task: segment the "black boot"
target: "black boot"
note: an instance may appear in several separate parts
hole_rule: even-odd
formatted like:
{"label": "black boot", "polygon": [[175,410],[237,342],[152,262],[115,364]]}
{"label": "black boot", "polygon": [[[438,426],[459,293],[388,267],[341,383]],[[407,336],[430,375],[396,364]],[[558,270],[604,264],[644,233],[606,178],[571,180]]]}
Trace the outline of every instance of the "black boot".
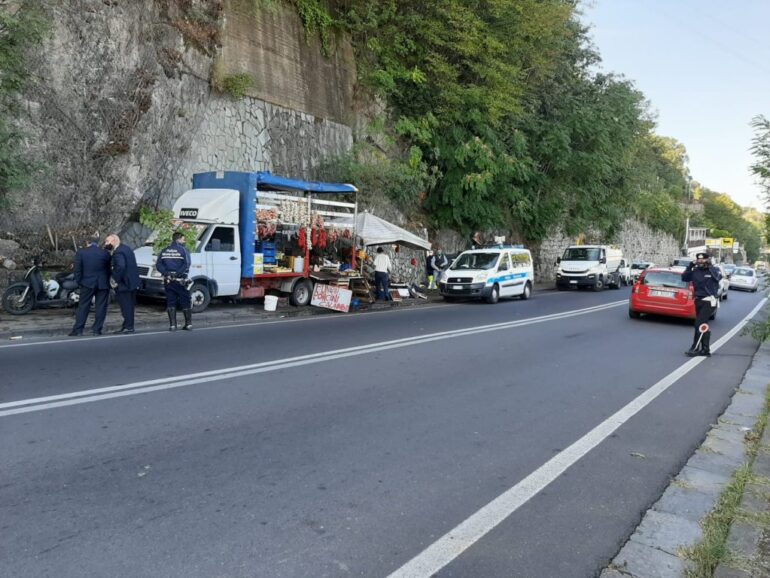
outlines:
{"label": "black boot", "polygon": [[185,321],[185,325],[183,327],[184,330],[192,330],[192,313],[191,309],[184,309],[183,312]]}
{"label": "black boot", "polygon": [[167,308],[167,312],[169,320],[169,331],[174,331],[177,329],[176,308]]}
{"label": "black boot", "polygon": [[703,336],[701,344],[700,355],[711,357],[710,348],[710,341],[711,331],[707,331]]}

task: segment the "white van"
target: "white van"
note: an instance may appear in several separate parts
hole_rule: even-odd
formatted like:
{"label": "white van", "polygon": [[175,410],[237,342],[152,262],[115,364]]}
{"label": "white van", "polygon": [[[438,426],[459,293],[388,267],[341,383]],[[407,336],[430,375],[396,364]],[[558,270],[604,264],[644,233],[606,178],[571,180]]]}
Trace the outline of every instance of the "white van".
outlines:
{"label": "white van", "polygon": [[561,258],[557,259],[556,285],[558,290],[564,290],[574,287],[580,288],[589,287],[597,292],[608,286],[617,289],[621,287],[621,263],[623,259],[622,251],[617,247],[606,245],[577,245],[568,247]]}
{"label": "white van", "polygon": [[458,298],[481,298],[490,303],[497,303],[500,298],[518,297],[524,300],[531,298],[534,279],[532,256],[529,250],[517,247],[500,245],[465,251],[456,258],[447,270],[443,271],[438,282],[439,290],[446,301]]}

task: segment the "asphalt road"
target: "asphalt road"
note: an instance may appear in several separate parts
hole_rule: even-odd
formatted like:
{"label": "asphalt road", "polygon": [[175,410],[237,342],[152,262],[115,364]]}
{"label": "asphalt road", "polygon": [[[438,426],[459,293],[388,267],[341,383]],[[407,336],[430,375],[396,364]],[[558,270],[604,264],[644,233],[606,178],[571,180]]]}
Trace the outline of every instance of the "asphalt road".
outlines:
{"label": "asphalt road", "polygon": [[[692,327],[679,321],[628,319],[626,290],[599,292],[539,293],[529,302],[471,303],[353,316],[324,316],[293,321],[187,332],[62,340],[0,347],[0,575],[15,577],[307,577],[425,575],[403,566],[419,555],[440,577],[594,577],[610,560],[722,412],[757,346],[739,334],[677,381],[560,472],[552,465],[573,452],[571,445],[686,363]],[[713,325],[716,341],[754,309],[762,296],[732,291]],[[439,540],[469,518],[484,528],[475,539],[447,544]],[[478,511],[497,498],[510,495],[519,500],[508,516],[501,505]]]}

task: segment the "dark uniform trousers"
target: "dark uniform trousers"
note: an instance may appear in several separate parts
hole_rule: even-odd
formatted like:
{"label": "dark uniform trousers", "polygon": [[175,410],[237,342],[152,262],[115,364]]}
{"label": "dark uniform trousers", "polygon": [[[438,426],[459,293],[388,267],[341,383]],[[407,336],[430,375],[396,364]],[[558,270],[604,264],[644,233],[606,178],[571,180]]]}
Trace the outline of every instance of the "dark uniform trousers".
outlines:
{"label": "dark uniform trousers", "polygon": [[173,309],[177,308],[177,302],[182,310],[188,310],[192,308],[190,291],[178,281],[173,280],[165,284],[166,300],[167,309]]}
{"label": "dark uniform trousers", "polygon": [[107,312],[109,293],[109,289],[99,289],[88,287],[81,285],[80,288],[78,309],[76,315],[76,321],[72,332],[82,333],[88,318],[92,300],[95,296],[95,319],[93,329],[96,332],[101,332],[105,323]]}
{"label": "dark uniform trousers", "polygon": [[709,302],[704,300],[701,298],[697,298],[695,303],[696,311],[695,328],[693,342],[693,349],[695,348],[700,337],[701,341],[700,348],[708,352],[710,348],[710,340],[711,332],[710,330],[703,334],[701,339],[699,328],[704,323],[708,324],[711,317],[715,313],[716,307],[712,307]]}
{"label": "dark uniform trousers", "polygon": [[116,298],[119,304],[123,320],[123,329],[132,330],[134,329],[135,306],[136,302],[136,290],[132,291],[116,291]]}

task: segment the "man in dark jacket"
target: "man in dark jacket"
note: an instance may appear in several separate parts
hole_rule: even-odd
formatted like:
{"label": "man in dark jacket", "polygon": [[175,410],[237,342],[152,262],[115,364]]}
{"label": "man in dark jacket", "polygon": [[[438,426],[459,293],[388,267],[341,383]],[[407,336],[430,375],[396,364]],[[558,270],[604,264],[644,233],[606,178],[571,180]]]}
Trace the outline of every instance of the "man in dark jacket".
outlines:
{"label": "man in dark jacket", "polygon": [[106,238],[105,249],[112,252],[112,281],[123,319],[122,328],[115,333],[134,333],[134,323],[136,295],[140,282],[138,270],[134,253],[128,245],[122,244],[118,235],[112,234]]}
{"label": "man in dark jacket", "polygon": [[159,273],[163,275],[166,295],[167,312],[169,319],[169,330],[174,332],[177,328],[176,311],[178,304],[182,308],[185,320],[184,330],[192,330],[191,316],[192,310],[191,296],[187,285],[190,266],[191,262],[190,255],[184,245],[185,239],[183,233],[177,232],[172,235],[172,243],[162,250],[157,260],[156,267]]}
{"label": "man in dark jacket", "polygon": [[98,238],[91,240],[88,246],[77,251],[75,258],[75,280],[79,286],[79,301],[75,324],[69,336],[81,336],[88,317],[92,300],[95,298],[95,320],[91,331],[95,335],[101,335],[106,317],[109,294],[110,254],[98,245]]}
{"label": "man in dark jacket", "polygon": [[696,313],[694,337],[692,346],[685,354],[689,356],[710,356],[710,341],[711,333],[710,328],[701,335],[700,328],[702,324],[708,325],[708,321],[716,314],[721,273],[718,268],[712,265],[709,254],[705,252],[696,253],[696,260],[690,263],[682,274],[682,280],[686,282],[692,282],[695,290],[695,299]]}

